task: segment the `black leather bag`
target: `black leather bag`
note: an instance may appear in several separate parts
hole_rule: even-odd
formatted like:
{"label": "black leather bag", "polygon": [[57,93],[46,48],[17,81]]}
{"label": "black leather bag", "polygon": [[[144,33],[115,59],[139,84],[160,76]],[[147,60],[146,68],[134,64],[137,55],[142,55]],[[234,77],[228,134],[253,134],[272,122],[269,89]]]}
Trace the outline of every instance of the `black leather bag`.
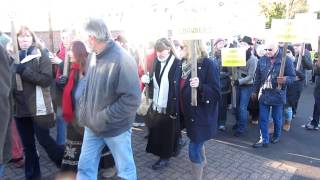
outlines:
{"label": "black leather bag", "polygon": [[159,113],[153,110],[152,106],[152,104],[149,108],[145,117],[145,123],[148,128],[153,128],[157,126],[161,120],[165,115]]}

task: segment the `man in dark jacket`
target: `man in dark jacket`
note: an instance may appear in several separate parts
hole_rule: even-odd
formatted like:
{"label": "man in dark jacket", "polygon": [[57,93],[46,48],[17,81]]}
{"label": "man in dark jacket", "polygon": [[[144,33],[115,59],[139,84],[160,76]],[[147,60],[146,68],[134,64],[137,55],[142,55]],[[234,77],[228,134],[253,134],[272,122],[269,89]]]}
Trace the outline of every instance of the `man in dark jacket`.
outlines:
{"label": "man in dark jacket", "polygon": [[306,129],[311,130],[319,130],[319,126],[320,110],[320,65],[319,56],[318,54],[318,59],[315,64],[314,72],[315,76],[315,84],[314,97],[315,101],[313,113],[313,117],[312,121],[306,124]]}
{"label": "man in dark jacket", "polygon": [[89,65],[85,79],[84,91],[79,101],[79,121],[85,128],[82,148],[78,166],[77,180],[97,179],[98,165],[102,148],[107,144],[114,157],[117,169],[118,176],[122,179],[128,179],[133,180],[137,179],[136,175],[136,171],[131,144],[131,127],[135,118],[136,112],[140,103],[141,94],[139,86],[139,80],[136,62],[118,45],[110,38],[110,34],[104,21],[100,19],[90,19],[85,26],[88,37],[87,41],[89,46],[93,52],[89,61]]}
{"label": "man in dark jacket", "polygon": [[[272,115],[274,123],[275,124],[273,137],[271,141],[273,143],[278,143],[280,139],[282,127],[283,110],[283,106],[286,101],[286,86],[294,81],[296,75],[292,61],[286,56],[285,64],[284,73],[283,77],[279,77],[279,75],[281,64],[282,51],[280,51],[276,43],[267,43],[266,48],[267,54],[261,58],[258,63],[255,75],[254,88],[254,93],[252,94],[252,98],[259,98],[259,110],[260,128],[261,136],[260,140],[252,146],[256,148],[261,147],[267,147],[269,143],[269,134],[268,130],[269,116],[270,109],[272,106]],[[280,89],[277,87],[281,87]]]}
{"label": "man in dark jacket", "polygon": [[10,159],[11,149],[10,142],[11,136],[10,129],[11,119],[10,121],[11,114],[10,101],[9,97],[11,85],[11,73],[9,67],[9,57],[5,49],[0,44],[0,99],[0,112],[1,116],[0,121],[1,125],[0,126],[0,178],[1,180],[4,173],[4,164],[8,162]]}

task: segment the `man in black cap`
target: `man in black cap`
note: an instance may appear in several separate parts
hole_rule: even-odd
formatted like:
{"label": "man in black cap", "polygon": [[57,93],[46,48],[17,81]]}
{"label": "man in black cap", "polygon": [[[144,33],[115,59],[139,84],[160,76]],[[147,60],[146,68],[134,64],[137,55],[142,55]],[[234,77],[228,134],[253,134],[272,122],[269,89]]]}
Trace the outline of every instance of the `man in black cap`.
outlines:
{"label": "man in black cap", "polygon": [[253,89],[254,75],[256,70],[258,59],[253,54],[251,45],[253,45],[251,37],[245,36],[241,39],[240,46],[241,47],[246,49],[246,66],[244,67],[238,67],[237,70],[237,75],[238,79],[233,81],[233,85],[236,86],[237,94],[236,117],[236,123],[233,129],[235,130],[234,136],[238,137],[242,135],[246,129],[248,118],[248,113],[247,108],[249,103],[250,97],[253,91]]}

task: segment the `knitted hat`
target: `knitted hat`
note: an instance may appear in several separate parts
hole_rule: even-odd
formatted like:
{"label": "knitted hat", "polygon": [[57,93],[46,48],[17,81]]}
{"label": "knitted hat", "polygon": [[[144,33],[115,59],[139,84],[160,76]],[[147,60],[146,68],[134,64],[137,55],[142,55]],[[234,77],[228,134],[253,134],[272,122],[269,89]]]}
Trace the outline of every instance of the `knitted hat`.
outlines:
{"label": "knitted hat", "polygon": [[213,46],[215,46],[220,42],[225,40],[221,38],[217,38],[214,42]]}

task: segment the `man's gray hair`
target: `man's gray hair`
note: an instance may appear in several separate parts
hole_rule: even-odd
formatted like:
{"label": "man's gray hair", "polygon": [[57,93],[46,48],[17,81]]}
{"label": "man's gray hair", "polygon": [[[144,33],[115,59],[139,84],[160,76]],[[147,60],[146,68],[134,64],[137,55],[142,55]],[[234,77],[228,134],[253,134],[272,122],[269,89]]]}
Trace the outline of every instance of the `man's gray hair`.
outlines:
{"label": "man's gray hair", "polygon": [[109,40],[111,36],[109,31],[105,23],[102,19],[90,18],[85,24],[84,28],[86,32],[95,37],[99,41],[105,41]]}

